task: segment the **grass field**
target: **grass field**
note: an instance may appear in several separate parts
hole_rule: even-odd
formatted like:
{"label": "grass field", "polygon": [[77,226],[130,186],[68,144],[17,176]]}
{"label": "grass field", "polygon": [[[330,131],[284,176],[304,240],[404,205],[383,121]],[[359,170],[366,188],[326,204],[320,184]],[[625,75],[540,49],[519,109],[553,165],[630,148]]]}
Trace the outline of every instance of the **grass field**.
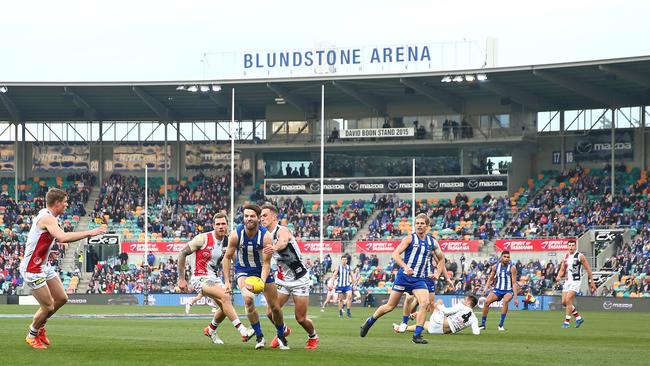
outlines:
{"label": "grass field", "polygon": [[[103,319],[53,318],[48,323],[48,335],[53,344],[46,350],[33,350],[23,342],[30,318],[0,318],[0,365],[7,365],[144,365],[206,365],[211,364],[244,365],[258,364],[265,365],[466,365],[498,364],[503,365],[548,365],[556,363],[570,365],[647,365],[650,361],[650,314],[616,313],[584,313],[586,321],[581,328],[561,329],[562,314],[558,312],[511,312],[506,322],[507,333],[497,333],[498,313],[492,311],[488,323],[488,330],[477,337],[466,330],[458,335],[424,335],[431,342],[427,345],[413,345],[408,335],[392,333],[391,323],[399,320],[401,312],[396,311],[379,320],[365,339],[359,337],[359,326],[370,313],[370,309],[354,309],[352,319],[339,319],[335,308],[329,308],[324,314],[314,307],[311,312],[320,337],[319,349],[315,351],[304,350],[305,334],[292,318],[287,322],[295,331],[288,339],[293,350],[283,351],[268,348],[261,351],[253,351],[253,343],[242,344],[231,324],[220,324],[220,334],[226,345],[213,345],[201,330],[209,322],[208,318],[162,319]],[[182,307],[149,307],[66,305],[59,314],[183,313]],[[35,306],[2,305],[0,314],[29,314],[35,312]],[[262,324],[269,346],[273,333],[271,323],[264,319]],[[208,307],[194,307],[193,313],[209,314]],[[288,308],[285,314],[292,314],[292,309]]]}

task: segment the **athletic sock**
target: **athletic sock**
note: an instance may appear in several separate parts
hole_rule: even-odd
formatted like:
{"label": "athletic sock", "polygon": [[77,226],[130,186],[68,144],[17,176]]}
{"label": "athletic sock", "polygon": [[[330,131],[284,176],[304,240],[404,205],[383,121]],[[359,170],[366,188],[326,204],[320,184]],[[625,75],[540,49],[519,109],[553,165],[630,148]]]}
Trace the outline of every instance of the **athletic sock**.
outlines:
{"label": "athletic sock", "polygon": [[317,339],[318,337],[316,333],[314,332],[313,334],[309,335],[308,336],[309,339]]}
{"label": "athletic sock", "polygon": [[580,314],[578,312],[576,307],[574,306],[572,306],[572,311],[571,315],[574,317],[575,317],[576,320],[580,320],[581,318]]}
{"label": "athletic sock", "polygon": [[38,335],[39,330],[34,328],[30,325],[27,337],[32,339],[37,337]]}
{"label": "athletic sock", "polygon": [[351,316],[351,309],[349,308],[347,308],[347,316]]}
{"label": "athletic sock", "polygon": [[568,315],[566,316],[565,317],[564,323],[566,324],[569,324],[570,322],[571,316]]}
{"label": "athletic sock", "polygon": [[501,314],[500,320],[499,327],[503,327],[505,319],[507,314]]}
{"label": "athletic sock", "polygon": [[482,316],[481,323],[482,326],[485,326],[486,322],[487,316]]}
{"label": "athletic sock", "polygon": [[424,328],[420,325],[417,325],[415,329],[414,336],[414,337],[418,337],[422,335],[421,334]]}
{"label": "athletic sock", "polygon": [[259,320],[257,323],[252,323],[251,326],[254,330],[257,337],[263,337],[263,335],[261,327]]}
{"label": "athletic sock", "polygon": [[284,337],[285,329],[285,325],[283,324],[279,324],[281,325],[276,325],[277,335],[279,337]]}
{"label": "athletic sock", "polygon": [[339,310],[339,316],[341,317],[343,314],[343,310],[341,307]]}
{"label": "athletic sock", "polygon": [[[216,330],[219,324],[220,323],[215,322],[214,318],[209,325],[210,329],[214,331],[215,330]],[[239,324],[242,324],[238,321],[240,320],[233,321],[233,323],[234,327],[238,327],[238,325]],[[239,323],[238,324],[235,324],[235,322]]]}
{"label": "athletic sock", "polygon": [[408,324],[410,318],[407,314],[407,316],[403,316],[402,321],[403,324]]}

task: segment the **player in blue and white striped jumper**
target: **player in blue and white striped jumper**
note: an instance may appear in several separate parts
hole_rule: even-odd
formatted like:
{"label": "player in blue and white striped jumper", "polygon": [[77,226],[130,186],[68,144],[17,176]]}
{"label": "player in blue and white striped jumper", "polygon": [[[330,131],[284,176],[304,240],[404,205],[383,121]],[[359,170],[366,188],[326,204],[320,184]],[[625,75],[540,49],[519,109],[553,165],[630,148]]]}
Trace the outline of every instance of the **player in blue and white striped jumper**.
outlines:
{"label": "player in blue and white striped jumper", "polygon": [[375,312],[361,327],[360,336],[364,337],[377,319],[390,312],[397,306],[404,292],[411,293],[416,297],[420,307],[416,319],[417,324],[412,341],[417,344],[424,344],[428,343],[421,335],[424,328],[427,310],[429,306],[429,291],[427,283],[432,255],[442,254],[439,246],[435,245],[435,241],[432,236],[428,234],[429,226],[429,217],[425,214],[418,214],[415,220],[415,232],[403,238],[401,242],[395,250],[392,256],[396,263],[401,267],[398,272],[389,298],[387,303],[379,307]]}
{"label": "player in blue and white striped jumper", "polygon": [[518,293],[517,274],[517,269],[511,262],[509,251],[503,251],[498,263],[492,266],[491,272],[483,292],[483,297],[496,277],[496,284],[493,290],[487,298],[483,306],[483,312],[480,329],[485,329],[486,321],[489,310],[490,304],[496,301],[502,301],[502,312],[498,329],[500,331],[504,331],[504,323],[508,310],[508,305],[513,296],[515,306],[518,306],[518,300],[516,294]]}
{"label": "player in blue and white striped jumper", "polygon": [[[347,256],[342,256],[340,264],[334,272],[333,275],[335,286],[335,293],[338,294],[339,312],[339,317],[343,317],[343,310],[346,305],[347,307],[347,317],[351,318],[352,290],[352,271],[350,270],[350,266],[347,262]],[[345,293],[345,299],[342,297]]]}

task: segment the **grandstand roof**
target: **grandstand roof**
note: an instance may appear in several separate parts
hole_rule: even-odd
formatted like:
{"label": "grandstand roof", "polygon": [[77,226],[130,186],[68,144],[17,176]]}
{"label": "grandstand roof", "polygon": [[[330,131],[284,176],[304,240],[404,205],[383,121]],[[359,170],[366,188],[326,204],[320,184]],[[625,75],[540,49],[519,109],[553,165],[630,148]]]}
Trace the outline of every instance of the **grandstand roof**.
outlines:
{"label": "grandstand roof", "polygon": [[[326,84],[326,106],[348,105],[352,104],[369,111],[368,115],[386,115],[386,104],[402,102],[436,103],[450,110],[461,111],[467,101],[489,97],[501,97],[504,103],[514,102],[536,111],[557,110],[569,110],[650,105],[650,56],[553,64],[448,71],[395,75],[335,76],[326,77],[264,80],[218,80],[142,82],[0,82],[0,86],[8,87],[7,93],[0,93],[0,120],[37,122],[86,120],[125,121],[153,120],[170,121],[230,120],[230,90],[235,87],[238,119],[265,119],[267,106],[275,104],[275,98],[281,95],[293,107],[303,111],[307,119],[316,118],[320,101],[320,86]],[[443,76],[485,73],[488,79],[483,82],[440,82]],[[175,90],[180,85],[213,85],[222,85],[221,92],[195,93]]]}

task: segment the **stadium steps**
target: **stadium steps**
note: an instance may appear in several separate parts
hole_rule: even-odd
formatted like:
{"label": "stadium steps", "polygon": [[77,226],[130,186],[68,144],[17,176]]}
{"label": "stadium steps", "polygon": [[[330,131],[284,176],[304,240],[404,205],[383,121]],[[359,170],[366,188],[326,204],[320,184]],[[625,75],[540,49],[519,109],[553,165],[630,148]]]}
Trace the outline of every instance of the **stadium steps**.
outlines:
{"label": "stadium steps", "polygon": [[369,233],[368,225],[375,219],[377,218],[377,217],[382,211],[377,209],[373,211],[366,222],[357,232],[352,239],[351,242],[354,243],[358,240],[359,240]]}
{"label": "stadium steps", "polygon": [[254,192],[256,187],[254,183],[250,185],[245,185],[242,191],[239,195],[235,197],[235,207],[239,207],[244,205],[245,203],[250,201],[250,197],[253,192]]}

